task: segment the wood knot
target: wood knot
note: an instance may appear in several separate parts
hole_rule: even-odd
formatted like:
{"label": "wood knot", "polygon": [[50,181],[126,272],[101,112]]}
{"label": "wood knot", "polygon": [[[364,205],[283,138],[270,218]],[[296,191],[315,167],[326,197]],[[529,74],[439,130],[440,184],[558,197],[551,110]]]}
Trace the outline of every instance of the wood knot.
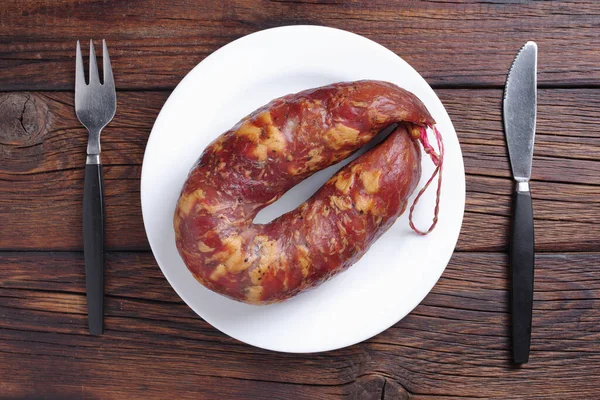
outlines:
{"label": "wood knot", "polygon": [[369,374],[358,377],[352,386],[350,386],[352,391],[349,395],[351,399],[396,400],[406,400],[410,398],[410,393],[400,384],[378,374]]}
{"label": "wood knot", "polygon": [[46,101],[38,95],[29,93],[0,93],[0,158],[2,162],[0,166],[0,172],[21,173],[36,170],[43,161],[44,154],[43,137],[47,134],[50,123],[51,115]]}
{"label": "wood knot", "polygon": [[2,93],[0,96],[0,144],[19,146],[35,144],[36,138],[44,126],[48,111],[46,104],[38,99],[36,95],[28,93]]}

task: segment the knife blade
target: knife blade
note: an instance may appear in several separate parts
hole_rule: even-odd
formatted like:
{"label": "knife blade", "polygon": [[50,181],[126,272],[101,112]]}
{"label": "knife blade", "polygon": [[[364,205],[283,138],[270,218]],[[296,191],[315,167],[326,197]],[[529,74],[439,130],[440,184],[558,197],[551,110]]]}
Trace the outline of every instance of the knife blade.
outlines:
{"label": "knife blade", "polygon": [[503,120],[512,173],[515,183],[515,191],[513,195],[513,209],[510,248],[510,260],[512,280],[511,295],[513,361],[518,364],[526,363],[529,358],[532,322],[534,269],[534,233],[533,210],[529,182],[531,174],[536,122],[537,96],[537,44],[529,41],[520,49],[509,71],[505,88],[503,106]]}

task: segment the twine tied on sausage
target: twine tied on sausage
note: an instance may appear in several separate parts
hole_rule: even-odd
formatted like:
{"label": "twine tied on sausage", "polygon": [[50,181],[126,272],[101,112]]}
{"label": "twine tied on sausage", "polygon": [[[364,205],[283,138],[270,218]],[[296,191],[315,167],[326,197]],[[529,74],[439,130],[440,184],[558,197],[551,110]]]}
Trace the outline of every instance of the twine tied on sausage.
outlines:
{"label": "twine tied on sausage", "polygon": [[[419,191],[410,208],[409,217],[409,226],[418,234],[424,236],[430,233],[436,226],[438,222],[439,208],[442,183],[442,174],[444,154],[444,144],[440,133],[435,124],[432,128],[438,145],[439,152],[438,154],[429,142],[426,127],[420,127],[420,136],[418,139],[421,143],[426,153],[430,155],[432,161],[436,167],[431,176],[423,188]],[[433,219],[429,228],[425,232],[416,227],[413,220],[414,209],[421,197],[435,178],[437,174],[438,178],[438,185],[436,193],[436,200]]]}

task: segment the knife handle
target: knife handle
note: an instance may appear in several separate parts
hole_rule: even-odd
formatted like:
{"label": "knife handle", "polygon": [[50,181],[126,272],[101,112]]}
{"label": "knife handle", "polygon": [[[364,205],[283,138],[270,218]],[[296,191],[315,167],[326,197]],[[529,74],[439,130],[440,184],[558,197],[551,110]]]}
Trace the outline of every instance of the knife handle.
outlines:
{"label": "knife handle", "polygon": [[528,362],[531,334],[533,298],[534,263],[534,226],[532,200],[528,185],[520,182],[514,195],[514,203],[511,240],[510,247],[510,262],[512,273],[512,293],[511,297],[512,321],[513,362],[520,364]]}
{"label": "knife handle", "polygon": [[83,227],[86,282],[88,317],[89,333],[96,335],[103,334],[103,308],[104,286],[104,211],[102,166],[97,157],[98,164],[86,164],[85,173],[83,208]]}

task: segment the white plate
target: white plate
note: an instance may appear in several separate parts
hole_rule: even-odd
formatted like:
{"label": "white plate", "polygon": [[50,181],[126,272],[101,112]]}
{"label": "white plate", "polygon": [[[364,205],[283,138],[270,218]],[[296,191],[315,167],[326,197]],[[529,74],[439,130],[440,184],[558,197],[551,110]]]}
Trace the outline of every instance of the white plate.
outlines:
{"label": "white plate", "polygon": [[[361,36],[337,29],[313,26],[290,26],[261,31],[232,42],[207,57],[184,78],[171,95],[157,118],[147,145],[142,168],[141,195],[144,223],[151,248],[164,275],[182,299],[198,314],[216,328],[236,339],[261,348],[289,352],[315,352],[331,350],[361,342],[387,329],[408,314],[429,292],[442,274],[453,252],[461,226],[465,201],[465,183],[462,156],[454,128],[441,102],[422,77],[402,59],[382,46]],[[172,222],[175,205],[188,172],[203,150],[211,141],[253,110],[279,96],[335,82],[374,79],[392,82],[416,94],[427,106],[444,137],[446,152],[439,224],[430,235],[421,238],[410,230],[406,213],[372,247],[361,260],[346,271],[317,288],[280,304],[260,306],[242,304],[209,291],[194,279],[177,253]],[[311,195],[335,171],[331,168],[311,177],[260,214],[258,220],[264,221],[294,208]],[[430,188],[415,212],[417,225],[424,228],[432,221],[435,188]],[[422,185],[434,167],[428,157],[423,157]]]}

